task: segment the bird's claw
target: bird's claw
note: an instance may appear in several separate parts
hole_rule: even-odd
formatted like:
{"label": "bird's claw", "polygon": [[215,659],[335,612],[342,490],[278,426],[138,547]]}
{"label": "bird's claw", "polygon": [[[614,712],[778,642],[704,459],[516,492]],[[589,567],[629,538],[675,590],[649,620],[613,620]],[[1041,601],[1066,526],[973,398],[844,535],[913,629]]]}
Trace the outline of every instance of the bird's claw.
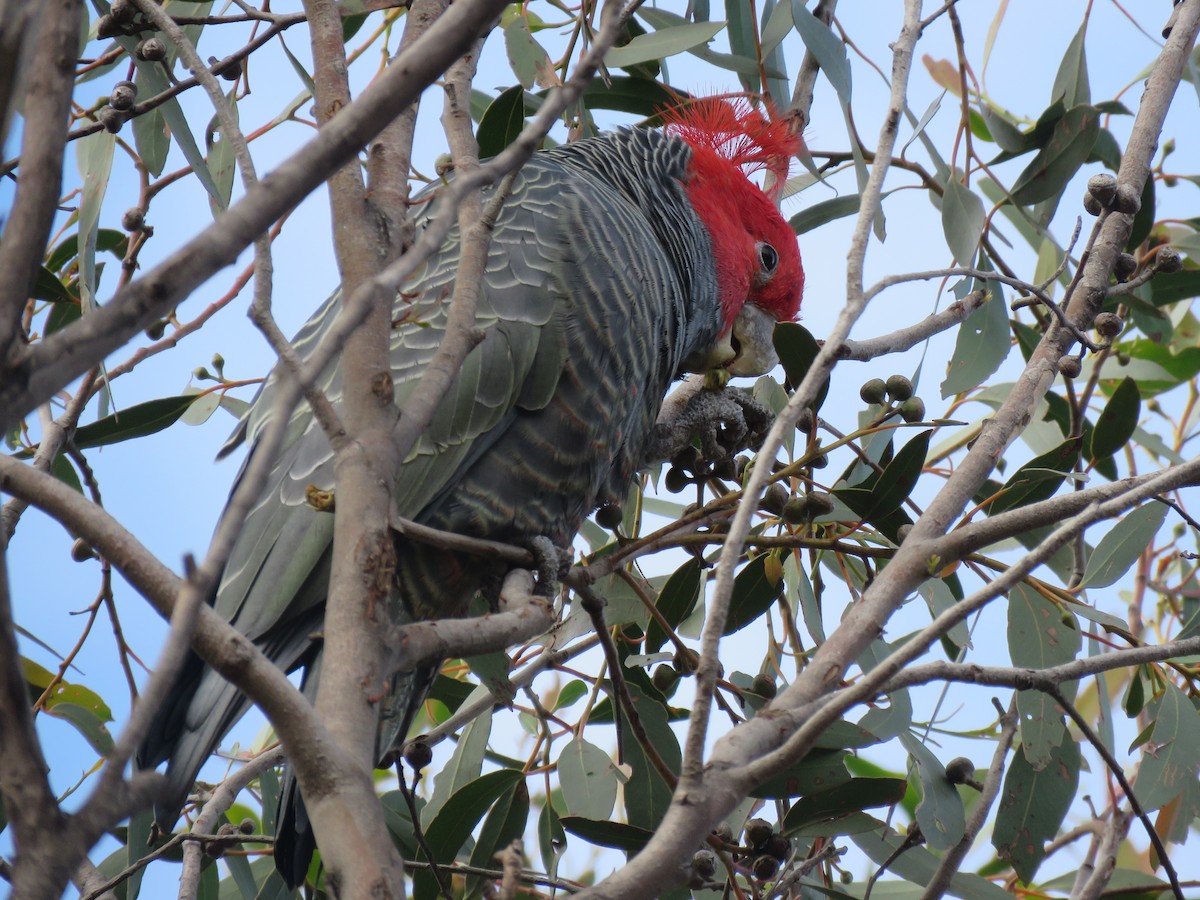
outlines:
{"label": "bird's claw", "polygon": [[694,394],[674,419],[656,424],[647,452],[647,463],[670,459],[698,439],[703,457],[714,463],[731,457],[743,449],[759,449],[774,418],[771,411],[742,390],[727,387],[717,391],[703,390]]}

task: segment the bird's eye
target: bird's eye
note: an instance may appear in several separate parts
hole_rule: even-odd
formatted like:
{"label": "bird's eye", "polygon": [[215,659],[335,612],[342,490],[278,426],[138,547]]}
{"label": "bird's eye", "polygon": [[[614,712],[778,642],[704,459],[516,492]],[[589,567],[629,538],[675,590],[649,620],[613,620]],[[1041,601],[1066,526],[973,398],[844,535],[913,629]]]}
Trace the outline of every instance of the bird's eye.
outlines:
{"label": "bird's eye", "polygon": [[757,243],[758,254],[763,273],[768,275],[774,272],[779,262],[779,257],[775,248],[768,243],[764,242]]}

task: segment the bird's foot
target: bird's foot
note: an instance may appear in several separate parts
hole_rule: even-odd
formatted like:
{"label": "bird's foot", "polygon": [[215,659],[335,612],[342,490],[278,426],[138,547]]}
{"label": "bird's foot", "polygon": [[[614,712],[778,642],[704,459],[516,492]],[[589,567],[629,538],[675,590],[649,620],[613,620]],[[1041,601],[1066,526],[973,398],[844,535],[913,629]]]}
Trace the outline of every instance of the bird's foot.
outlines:
{"label": "bird's foot", "polygon": [[772,412],[741,389],[726,387],[719,390],[697,390],[665,421],[662,417],[655,427],[646,455],[646,462],[651,463],[673,458],[699,442],[700,456],[713,466],[732,457],[741,450],[759,448],[773,420]]}
{"label": "bird's foot", "polygon": [[540,535],[529,539],[527,547],[534,556],[537,579],[534,596],[550,599],[557,593],[560,580],[565,574],[566,568],[569,564],[569,556],[546,536]]}

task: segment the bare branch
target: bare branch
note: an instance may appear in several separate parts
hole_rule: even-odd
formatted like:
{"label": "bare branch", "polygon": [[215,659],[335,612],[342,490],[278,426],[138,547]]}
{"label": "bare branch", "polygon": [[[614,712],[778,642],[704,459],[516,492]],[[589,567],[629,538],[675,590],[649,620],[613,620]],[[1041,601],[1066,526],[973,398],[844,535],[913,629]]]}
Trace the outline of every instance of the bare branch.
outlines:
{"label": "bare branch", "polygon": [[[71,105],[75,59],[82,9],[81,0],[47,0],[28,26],[33,34],[26,36],[36,44],[25,57],[30,66],[25,74],[24,119],[22,150],[24,160],[11,210],[7,216],[0,249],[0,324],[0,367],[20,356],[21,319],[54,218],[61,189],[66,134]],[[0,109],[0,116],[8,116],[8,108]]]}
{"label": "bare branch", "polygon": [[970,293],[960,301],[953,302],[946,308],[915,324],[876,338],[860,341],[844,340],[836,351],[839,360],[867,361],[889,354],[903,352],[939,333],[958,325],[972,313],[984,305],[992,297],[988,291],[979,290]]}

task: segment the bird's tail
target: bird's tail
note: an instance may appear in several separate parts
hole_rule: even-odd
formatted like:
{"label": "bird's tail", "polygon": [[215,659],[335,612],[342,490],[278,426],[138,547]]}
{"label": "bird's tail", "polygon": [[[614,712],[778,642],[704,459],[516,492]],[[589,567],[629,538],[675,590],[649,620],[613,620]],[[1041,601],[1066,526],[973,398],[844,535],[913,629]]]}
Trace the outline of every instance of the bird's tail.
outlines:
{"label": "bird's tail", "polygon": [[[286,768],[280,791],[274,852],[276,869],[291,890],[302,884],[307,876],[316,847],[316,840],[298,783],[291,769]],[[388,693],[381,702],[380,720],[376,741],[376,761],[380,768],[390,765],[402,748],[406,737],[440,669],[439,664],[396,675]],[[320,666],[319,656],[306,670],[300,689],[311,702],[315,702]]]}

